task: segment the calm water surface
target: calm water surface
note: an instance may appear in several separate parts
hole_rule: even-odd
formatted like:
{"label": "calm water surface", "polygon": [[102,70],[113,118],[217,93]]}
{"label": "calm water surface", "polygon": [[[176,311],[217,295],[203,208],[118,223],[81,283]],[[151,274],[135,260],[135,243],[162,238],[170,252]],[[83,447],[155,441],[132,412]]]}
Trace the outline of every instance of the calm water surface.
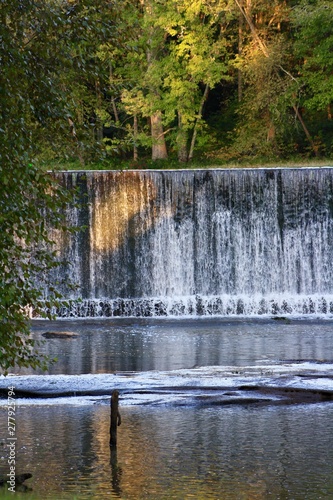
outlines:
{"label": "calm water surface", "polygon": [[203,319],[187,320],[137,320],[88,320],[47,322],[43,321],[35,321],[33,327],[36,337],[41,338],[41,332],[67,330],[78,333],[79,337],[75,339],[57,339],[47,340],[43,350],[52,357],[58,357],[58,363],[50,368],[49,373],[77,374],[84,373],[108,373],[118,371],[135,371],[168,370],[201,366],[243,366],[275,361],[310,359],[320,361],[333,361],[333,321],[298,320],[284,321],[265,319],[252,320]]}
{"label": "calm water surface", "polygon": [[[189,408],[124,408],[122,412],[123,421],[118,434],[117,457],[111,457],[108,444],[109,410],[108,406],[63,407],[20,407],[17,418],[19,433],[17,445],[17,472],[28,471],[34,475],[28,482],[39,498],[73,498],[76,493],[80,498],[169,499],[276,499],[333,499],[333,404],[327,404],[274,407],[217,407],[197,409]],[[1,412],[1,423],[5,426],[5,415]]]}
{"label": "calm water surface", "polygon": [[[17,405],[16,420],[17,438],[16,473],[31,472],[34,476],[26,482],[39,499],[85,498],[120,498],[132,500],[207,499],[233,500],[254,499],[313,500],[333,498],[333,403],[280,406],[233,405],[196,407],[152,406],[125,406],[121,408],[123,422],[119,428],[117,454],[110,456],[109,439],[110,410],[107,403],[90,401],[84,406],[67,405],[39,406]],[[332,361],[333,357],[333,321],[293,321],[289,323],[269,320],[205,320],[184,321],[131,320],[34,322],[33,328],[37,339],[46,330],[71,330],[81,335],[73,340],[49,339],[44,346],[45,352],[59,357],[59,363],[50,368],[49,373],[106,373],[119,370],[126,371],[170,370],[198,366],[228,365],[241,366],[304,359]],[[0,439],[0,474],[8,474],[5,439]],[[7,430],[7,409],[4,405],[0,409],[0,428]]]}

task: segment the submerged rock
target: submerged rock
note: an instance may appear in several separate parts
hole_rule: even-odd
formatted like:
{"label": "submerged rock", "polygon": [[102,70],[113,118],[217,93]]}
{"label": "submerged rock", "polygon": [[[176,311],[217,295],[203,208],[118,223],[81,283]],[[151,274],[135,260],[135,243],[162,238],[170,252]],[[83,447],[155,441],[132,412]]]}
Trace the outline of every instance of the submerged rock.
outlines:
{"label": "submerged rock", "polygon": [[48,339],[57,338],[75,338],[79,336],[78,334],[73,332],[67,331],[62,331],[56,332],[49,331],[47,332],[42,333],[42,334],[43,337]]}
{"label": "submerged rock", "polygon": [[[15,478],[15,484],[17,485],[21,485],[28,479],[32,477],[32,474],[30,473],[21,473],[23,474],[16,475]],[[6,477],[0,477],[0,487],[7,485],[10,475]]]}

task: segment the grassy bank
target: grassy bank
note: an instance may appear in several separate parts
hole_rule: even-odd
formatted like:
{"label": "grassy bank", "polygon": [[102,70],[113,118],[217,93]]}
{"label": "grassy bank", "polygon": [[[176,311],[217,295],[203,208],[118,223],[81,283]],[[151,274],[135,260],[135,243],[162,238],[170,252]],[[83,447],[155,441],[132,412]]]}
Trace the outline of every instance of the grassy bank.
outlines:
{"label": "grassy bank", "polygon": [[44,162],[40,164],[43,169],[51,170],[126,170],[184,169],[202,169],[225,168],[229,169],[244,168],[274,168],[283,167],[287,168],[304,167],[316,167],[333,166],[333,160],[328,158],[326,159],[305,159],[301,157],[288,160],[279,160],[275,161],[271,160],[260,159],[235,162],[209,162],[204,160],[200,161],[195,161],[187,163],[180,163],[172,159],[168,160],[159,160],[155,161],[148,159],[143,159],[136,162],[128,160],[112,160],[100,162],[82,163],[78,160],[56,161]]}

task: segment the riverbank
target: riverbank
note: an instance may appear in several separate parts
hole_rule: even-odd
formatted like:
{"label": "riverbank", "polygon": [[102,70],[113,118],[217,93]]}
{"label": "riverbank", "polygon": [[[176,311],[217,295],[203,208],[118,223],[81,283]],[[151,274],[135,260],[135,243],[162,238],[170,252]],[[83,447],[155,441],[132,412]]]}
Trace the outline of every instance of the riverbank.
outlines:
{"label": "riverbank", "polygon": [[195,160],[187,163],[180,163],[174,159],[164,160],[152,160],[148,158],[142,159],[135,162],[132,160],[110,159],[98,162],[89,162],[83,163],[78,160],[57,160],[40,162],[41,168],[45,170],[67,171],[72,170],[153,170],[159,169],[166,170],[171,169],[175,170],[182,169],[208,169],[223,168],[227,169],[250,168],[280,168],[317,167],[333,166],[333,161],[331,158],[315,159],[299,158],[282,160],[262,159],[244,160],[228,162],[220,161]]}

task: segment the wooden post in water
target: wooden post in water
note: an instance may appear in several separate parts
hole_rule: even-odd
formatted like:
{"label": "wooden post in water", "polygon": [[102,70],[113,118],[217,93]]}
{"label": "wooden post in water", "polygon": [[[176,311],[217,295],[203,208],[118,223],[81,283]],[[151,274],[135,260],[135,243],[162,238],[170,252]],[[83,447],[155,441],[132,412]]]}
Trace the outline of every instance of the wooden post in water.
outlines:
{"label": "wooden post in water", "polygon": [[112,447],[116,447],[117,443],[117,428],[121,423],[121,419],[118,407],[118,403],[119,393],[117,390],[113,390],[110,403],[111,407],[111,412],[110,435],[110,446]]}

